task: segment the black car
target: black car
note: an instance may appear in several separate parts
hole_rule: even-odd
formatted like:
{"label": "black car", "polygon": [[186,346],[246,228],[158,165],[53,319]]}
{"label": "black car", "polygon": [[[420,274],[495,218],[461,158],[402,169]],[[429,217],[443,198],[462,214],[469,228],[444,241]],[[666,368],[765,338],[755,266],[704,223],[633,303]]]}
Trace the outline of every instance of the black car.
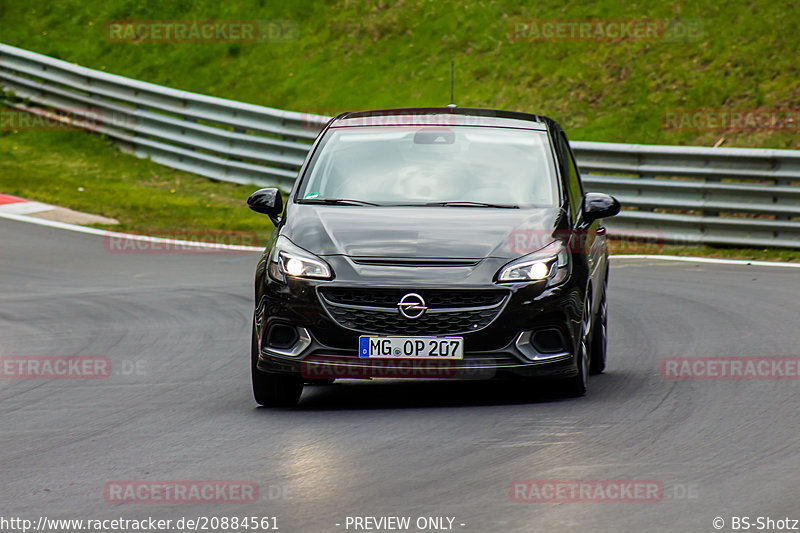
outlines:
{"label": "black car", "polygon": [[585,192],[566,136],[556,121],[537,114],[452,107],[341,113],[329,122],[314,143],[285,204],[278,189],[260,189],[247,200],[251,209],[269,215],[277,227],[256,270],[251,366],[255,401],[270,406],[297,404],[305,383],[328,382],[338,378],[554,378],[566,395],[583,396],[589,374],[603,372],[606,356],[608,254],[604,228],[597,220],[617,214],[621,206],[611,195]]}

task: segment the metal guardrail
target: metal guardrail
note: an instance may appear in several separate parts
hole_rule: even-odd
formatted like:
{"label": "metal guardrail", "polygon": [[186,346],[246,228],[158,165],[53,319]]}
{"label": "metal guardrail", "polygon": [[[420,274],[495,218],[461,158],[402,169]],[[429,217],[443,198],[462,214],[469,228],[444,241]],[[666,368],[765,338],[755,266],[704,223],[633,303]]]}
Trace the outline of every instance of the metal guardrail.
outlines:
{"label": "metal guardrail", "polygon": [[313,139],[328,119],[320,116],[279,110],[181,91],[93,70],[0,43],[0,85],[24,101],[5,105],[36,113],[48,113],[42,108],[69,111],[69,118],[79,117],[80,123],[119,142],[140,156],[149,157],[161,164],[216,179],[241,183],[278,184],[286,188],[290,187]]}
{"label": "metal guardrail", "polygon": [[[15,96],[4,105],[66,121],[108,136],[139,156],[148,157],[161,164],[219,180],[290,188],[313,140],[330,117],[279,110],[177,90],[97,71],[0,43],[0,85]],[[612,235],[631,235],[647,242],[699,243],[763,247],[768,246],[800,248],[800,151],[639,145],[586,142],[571,142],[588,190],[608,192],[617,196],[626,208],[607,224]]]}
{"label": "metal guardrail", "polygon": [[606,192],[617,197],[626,208],[607,225],[619,234],[639,234],[668,242],[688,244],[735,245],[746,247],[785,247],[800,248],[800,151],[786,150],[657,146],[583,142],[573,142],[572,146],[583,175],[584,182],[589,190]]}

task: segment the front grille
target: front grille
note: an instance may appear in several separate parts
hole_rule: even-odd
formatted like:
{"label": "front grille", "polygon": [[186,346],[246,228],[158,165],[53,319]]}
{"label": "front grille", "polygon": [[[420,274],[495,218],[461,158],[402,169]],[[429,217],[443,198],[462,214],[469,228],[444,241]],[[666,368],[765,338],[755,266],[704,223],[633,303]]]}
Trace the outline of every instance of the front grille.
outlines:
{"label": "front grille", "polygon": [[[439,335],[467,333],[477,331],[489,325],[499,313],[508,293],[502,290],[421,290],[354,288],[323,288],[320,292],[322,302],[332,318],[343,327],[365,333],[420,335]],[[410,292],[414,292],[424,298],[429,311],[419,318],[409,319],[400,314],[397,305],[401,298]]]}
{"label": "front grille", "polygon": [[426,258],[422,259],[412,258],[381,258],[359,257],[352,257],[354,263],[362,265],[375,266],[421,267],[468,267],[477,265],[480,261],[479,259],[432,259]]}
{"label": "front grille", "polygon": [[397,304],[404,295],[413,292],[422,296],[430,309],[455,308],[489,307],[499,304],[508,295],[507,291],[494,289],[484,290],[465,290],[439,289],[423,290],[356,288],[327,287],[320,289],[323,298],[332,304],[367,306],[371,307],[397,309]]}

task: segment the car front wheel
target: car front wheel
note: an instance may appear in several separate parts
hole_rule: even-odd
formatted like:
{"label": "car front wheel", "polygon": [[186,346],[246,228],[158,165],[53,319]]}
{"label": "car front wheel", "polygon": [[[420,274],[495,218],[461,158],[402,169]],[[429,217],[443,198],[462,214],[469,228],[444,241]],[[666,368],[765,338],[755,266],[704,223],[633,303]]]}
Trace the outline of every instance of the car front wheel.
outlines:
{"label": "car front wheel", "polygon": [[577,348],[576,360],[577,374],[570,378],[566,379],[562,391],[565,397],[579,397],[584,395],[586,391],[588,379],[590,362],[590,334],[592,327],[592,318],[590,298],[585,298],[585,307],[582,320],[580,337]]}
{"label": "car front wheel", "polygon": [[303,381],[297,376],[263,372],[257,368],[258,354],[258,348],[257,337],[254,324],[252,335],[251,350],[251,375],[254,398],[258,404],[267,407],[284,407],[293,406],[298,403],[303,390]]}
{"label": "car front wheel", "polygon": [[590,373],[594,375],[602,373],[606,366],[607,344],[607,315],[608,311],[606,293],[606,287],[604,287],[599,308],[594,323],[594,329],[591,335],[591,358]]}

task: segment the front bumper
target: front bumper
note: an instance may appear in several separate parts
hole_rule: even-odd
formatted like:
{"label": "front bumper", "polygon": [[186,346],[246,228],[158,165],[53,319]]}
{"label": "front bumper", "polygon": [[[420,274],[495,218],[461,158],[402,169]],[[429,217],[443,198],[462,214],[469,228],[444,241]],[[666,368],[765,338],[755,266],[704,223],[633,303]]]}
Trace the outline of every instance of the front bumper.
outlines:
{"label": "front bumper", "polygon": [[[492,283],[475,283],[475,279],[490,280],[503,261],[487,259],[468,269],[443,267],[406,269],[394,267],[373,267],[366,273],[345,258],[328,258],[337,274],[336,280],[324,281],[290,278],[285,283],[276,281],[266,274],[264,262],[260,263],[256,278],[256,325],[258,352],[257,368],[265,372],[298,374],[307,379],[357,378],[484,379],[508,377],[570,377],[577,373],[576,359],[585,284],[572,277],[559,287],[544,290],[541,283],[498,284]],[[464,324],[463,315],[456,313],[448,320],[436,319],[428,323],[437,330],[426,332],[422,323],[402,318],[397,311],[390,319],[360,321],[351,319],[324,297],[325,291],[336,288],[432,294],[436,291],[503,292],[502,300],[490,315],[473,311],[471,329]],[[358,356],[359,335],[456,335],[464,338],[464,357],[460,360],[365,359]],[[292,328],[297,332],[297,344],[274,346],[273,327]],[[552,342],[542,349],[542,343],[531,342],[531,332],[545,332],[561,342]],[[403,332],[403,320],[408,320],[409,327]]]}

